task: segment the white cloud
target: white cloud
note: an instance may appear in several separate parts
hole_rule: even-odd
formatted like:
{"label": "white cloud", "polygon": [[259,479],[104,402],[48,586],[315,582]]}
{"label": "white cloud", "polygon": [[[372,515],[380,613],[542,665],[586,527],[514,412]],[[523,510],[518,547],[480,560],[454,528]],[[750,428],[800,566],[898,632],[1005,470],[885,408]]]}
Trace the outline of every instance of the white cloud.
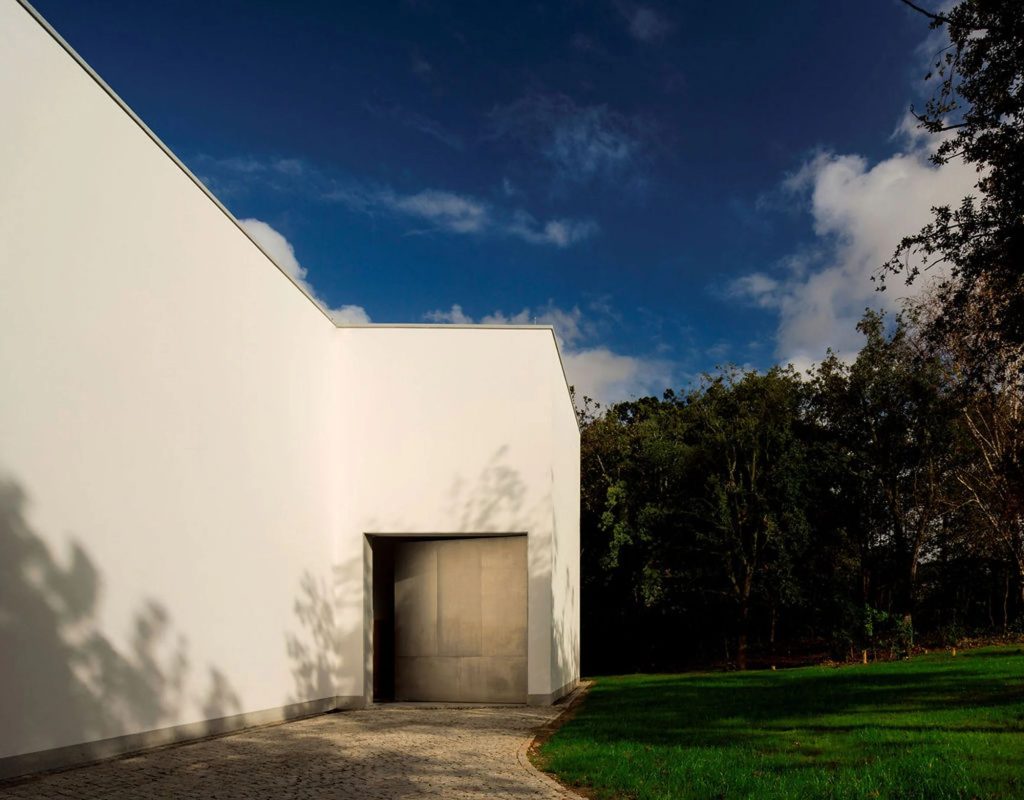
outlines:
{"label": "white cloud", "polygon": [[550,303],[545,307],[534,310],[526,308],[514,315],[506,315],[499,310],[480,319],[484,324],[529,324],[553,326],[560,345],[564,347],[575,347],[581,340],[595,334],[593,327],[586,324],[580,309],[576,306],[569,310],[561,309]]}
{"label": "white cloud", "polygon": [[577,305],[568,310],[559,308],[550,302],[545,306],[535,309],[525,308],[515,313],[508,313],[498,310],[483,316],[476,320],[465,312],[460,304],[453,304],[449,310],[435,310],[425,313],[425,318],[432,322],[454,324],[517,325],[550,325],[554,327],[560,346],[574,346],[585,338],[597,336],[597,326],[585,320],[582,312]]}
{"label": "white cloud", "polygon": [[[454,324],[527,325],[552,325],[555,331],[569,382],[576,387],[578,397],[588,396],[607,404],[651,393],[658,394],[673,383],[672,364],[665,360],[617,353],[605,346],[592,343],[599,336],[600,326],[585,316],[578,306],[565,310],[550,302],[545,306],[509,313],[498,310],[476,319],[465,312],[461,305],[455,304],[448,309],[430,311],[423,316],[431,322]],[[282,234],[264,221],[249,218],[238,221],[256,243],[309,295],[320,305],[327,308],[307,279],[307,271],[298,260],[293,246]],[[362,307],[353,304],[326,309],[338,324],[367,324],[371,318]],[[457,217],[462,212],[441,202],[438,207]],[[593,306],[601,314],[608,315],[607,307]]]}
{"label": "white cloud", "polygon": [[363,104],[370,113],[388,118],[410,129],[423,134],[455,150],[464,150],[464,142],[461,136],[447,128],[439,121],[397,104],[382,106],[369,102]]}
{"label": "white cloud", "polygon": [[555,219],[540,225],[529,214],[520,211],[513,214],[512,219],[505,224],[505,230],[510,234],[534,244],[549,244],[561,249],[595,236],[599,229],[596,223],[590,220]]}
{"label": "white cloud", "polygon": [[343,203],[349,207],[366,213],[387,212],[427,222],[433,229],[454,233],[514,237],[531,244],[553,246],[562,249],[590,238],[599,232],[599,226],[591,220],[556,219],[541,222],[522,209],[508,213],[472,196],[441,190],[430,189],[403,195],[388,187],[369,188],[349,186],[334,188],[327,194],[328,199]]}
{"label": "white cloud", "polygon": [[[220,193],[239,194],[257,186],[279,193],[310,196],[319,202],[340,203],[353,210],[368,214],[384,214],[425,223],[428,229],[410,232],[440,231],[455,234],[515,238],[530,244],[566,248],[597,235],[600,229],[595,221],[583,219],[561,218],[538,220],[525,210],[499,206],[471,195],[431,188],[405,193],[400,192],[387,185],[361,183],[329,174],[300,159],[282,158],[263,160],[247,157],[216,158],[200,155],[191,160],[203,181]],[[506,194],[516,191],[510,182],[503,187]]]}
{"label": "white cloud", "polygon": [[306,281],[307,270],[298,263],[293,246],[284,236],[266,222],[253,218],[239,219],[239,223],[246,232],[280,268],[312,295],[312,289]]}
{"label": "white cloud", "polygon": [[627,21],[629,33],[636,40],[647,43],[656,41],[668,35],[674,27],[665,17],[651,7],[642,5],[631,5],[624,3],[619,3],[618,8]]}
{"label": "white cloud", "polygon": [[[801,366],[821,359],[828,346],[846,358],[857,352],[863,339],[854,327],[866,308],[898,309],[904,299],[927,288],[928,277],[908,288],[900,277],[890,278],[888,291],[878,292],[871,278],[890,257],[903,236],[915,232],[931,218],[930,207],[945,203],[955,203],[971,192],[978,175],[957,160],[939,169],[929,162],[929,141],[915,135],[904,137],[904,150],[874,164],[859,155],[819,153],[785,181],[785,189],[808,204],[817,240],[785,258],[778,276],[757,272],[742,276],[730,285],[728,293],[760,307],[776,309],[779,315],[775,355]],[[941,274],[941,264],[927,274],[933,279]]]}
{"label": "white cloud", "polygon": [[715,343],[705,350],[706,354],[717,361],[726,358],[733,348],[732,343],[723,340]]}
{"label": "white cloud", "polygon": [[318,295],[307,279],[307,270],[299,263],[293,246],[283,235],[267,223],[256,218],[239,219],[239,223],[246,232],[277,265],[308,295],[318,303],[339,324],[365,324],[370,322],[370,318],[364,308],[356,305],[344,305],[331,309]]}
{"label": "white cloud", "polygon": [[485,205],[471,198],[444,191],[434,190],[425,190],[411,195],[399,196],[389,192],[379,195],[380,201],[396,211],[429,221],[443,229],[458,233],[478,233],[490,224],[489,215]]}
{"label": "white cloud", "polygon": [[573,183],[588,183],[600,179],[618,182],[625,170],[636,165],[645,151],[647,134],[645,126],[638,121],[613,111],[605,105],[579,106],[570,98],[561,94],[533,93],[507,105],[497,107],[488,115],[496,138],[509,138],[520,142],[533,150],[554,169],[558,180]]}
{"label": "white cloud", "polygon": [[436,323],[461,325],[474,324],[473,318],[464,313],[462,306],[459,304],[453,304],[449,310],[435,310],[427,312],[423,317],[429,321]]}
{"label": "white cloud", "polygon": [[424,58],[417,54],[413,54],[411,62],[411,69],[414,75],[422,79],[426,79],[433,75],[434,70],[432,64]]}
{"label": "white cloud", "polygon": [[455,324],[526,325],[552,325],[558,341],[567,378],[576,388],[578,398],[589,396],[605,405],[647,394],[659,394],[673,383],[673,366],[668,360],[621,354],[593,341],[599,336],[599,325],[585,317],[579,307],[564,310],[550,303],[537,309],[526,308],[514,313],[507,313],[499,310],[476,319],[466,313],[460,304],[456,304],[447,310],[433,310],[424,316],[431,322]]}
{"label": "white cloud", "polygon": [[562,351],[563,363],[569,383],[575,387],[577,398],[590,397],[605,405],[634,397],[652,394],[658,395],[673,383],[672,370],[668,361],[625,355],[613,352],[604,346],[586,349],[574,350],[567,348]]}
{"label": "white cloud", "polygon": [[188,166],[206,186],[218,196],[232,196],[246,193],[256,184],[278,191],[290,191],[295,187],[317,182],[319,177],[303,160],[294,158],[270,158],[262,159],[249,156],[234,156],[217,158],[204,154],[198,154],[188,159]]}
{"label": "white cloud", "polygon": [[778,302],[779,281],[763,273],[757,272],[742,276],[731,283],[727,292],[734,297],[747,300],[760,307],[767,308],[776,306]]}
{"label": "white cloud", "polygon": [[348,304],[328,310],[330,315],[335,322],[340,325],[350,325],[369,324],[371,319],[363,307],[357,305]]}

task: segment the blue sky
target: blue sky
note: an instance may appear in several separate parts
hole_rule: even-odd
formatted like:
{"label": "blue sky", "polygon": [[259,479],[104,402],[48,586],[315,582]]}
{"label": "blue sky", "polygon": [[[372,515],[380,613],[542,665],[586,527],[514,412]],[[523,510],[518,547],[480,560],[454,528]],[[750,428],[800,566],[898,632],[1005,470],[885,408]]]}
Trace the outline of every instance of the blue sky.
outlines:
{"label": "blue sky", "polygon": [[868,278],[900,237],[922,223],[931,204],[965,193],[971,177],[954,166],[938,172],[926,163],[930,143],[906,124],[908,106],[922,96],[926,58],[939,44],[920,17],[895,0],[863,0],[708,3],[557,2],[471,3],[158,2],[35,0],[44,16],[276,257],[345,321],[538,321],[557,325],[571,382],[605,401],[691,383],[699,373],[725,361],[762,368],[780,360],[806,366],[831,346],[847,355],[858,347],[853,325],[866,305],[895,307],[902,289],[876,294]]}

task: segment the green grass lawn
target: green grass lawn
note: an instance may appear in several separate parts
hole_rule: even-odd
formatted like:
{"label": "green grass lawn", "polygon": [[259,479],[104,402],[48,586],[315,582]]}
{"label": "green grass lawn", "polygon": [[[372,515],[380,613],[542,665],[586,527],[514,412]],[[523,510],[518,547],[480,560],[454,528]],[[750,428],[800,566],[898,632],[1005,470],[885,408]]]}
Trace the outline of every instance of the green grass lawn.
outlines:
{"label": "green grass lawn", "polygon": [[911,661],[836,668],[814,667],[779,671],[599,677],[579,713],[541,747],[538,763],[568,784],[589,788],[596,797],[653,798],[964,798],[1024,797],[1024,648],[1010,646],[914,657]]}

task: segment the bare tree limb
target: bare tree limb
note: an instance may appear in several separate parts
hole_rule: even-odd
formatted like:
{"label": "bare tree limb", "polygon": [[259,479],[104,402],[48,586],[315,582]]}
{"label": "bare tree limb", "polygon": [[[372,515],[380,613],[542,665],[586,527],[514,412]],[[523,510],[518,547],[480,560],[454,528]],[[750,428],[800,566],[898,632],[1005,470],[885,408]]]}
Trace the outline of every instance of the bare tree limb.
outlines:
{"label": "bare tree limb", "polygon": [[910,0],[900,0],[907,6],[936,22],[947,24],[950,22],[949,18],[943,15],[928,11]]}

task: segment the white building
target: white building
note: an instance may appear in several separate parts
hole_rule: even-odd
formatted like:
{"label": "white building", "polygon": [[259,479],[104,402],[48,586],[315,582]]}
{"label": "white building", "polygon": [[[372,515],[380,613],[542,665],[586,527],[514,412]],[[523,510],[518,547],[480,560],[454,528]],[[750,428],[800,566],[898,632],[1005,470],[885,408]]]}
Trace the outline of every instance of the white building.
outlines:
{"label": "white building", "polygon": [[11,775],[251,724],[392,698],[549,703],[571,690],[579,675],[579,437],[553,333],[549,327],[338,326],[245,234],[231,215],[30,7],[17,0],[0,0],[0,593],[0,775]]}

